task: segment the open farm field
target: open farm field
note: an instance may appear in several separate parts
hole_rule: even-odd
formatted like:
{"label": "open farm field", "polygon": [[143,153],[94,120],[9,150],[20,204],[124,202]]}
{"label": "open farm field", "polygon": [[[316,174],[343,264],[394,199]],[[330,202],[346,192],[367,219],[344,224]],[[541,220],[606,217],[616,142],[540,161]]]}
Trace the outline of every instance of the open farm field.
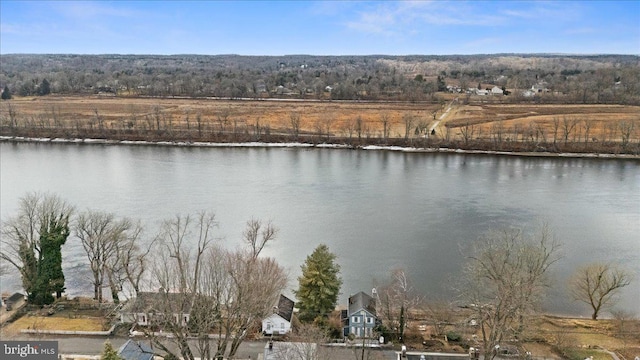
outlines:
{"label": "open farm field", "polygon": [[308,101],[293,100],[234,100],[178,98],[134,98],[92,95],[77,96],[20,97],[0,103],[1,134],[7,136],[86,138],[96,137],[118,140],[241,142],[254,141],[281,142],[295,141],[434,147],[447,147],[485,150],[614,153],[640,154],[640,107],[627,105],[505,104],[483,102],[475,99],[465,105],[453,98],[449,101],[444,96],[439,103],[425,102]]}
{"label": "open farm field", "polygon": [[499,135],[505,138],[509,137],[514,140],[524,137],[533,137],[539,140],[576,142],[605,141],[621,142],[622,141],[637,142],[640,137],[640,107],[619,105],[574,105],[490,104],[478,104],[476,105],[462,105],[456,108],[455,113],[447,121],[447,126],[453,128],[474,127],[474,138],[493,138]]}
{"label": "open farm field", "polygon": [[[170,128],[174,130],[197,129],[199,125],[208,131],[230,131],[258,126],[268,128],[273,132],[291,132],[293,118],[299,117],[299,133],[330,133],[336,137],[356,133],[356,123],[359,117],[361,136],[377,137],[383,135],[383,117],[387,122],[389,137],[405,137],[405,122],[403,117],[411,116],[413,121],[433,119],[433,112],[441,110],[444,106],[437,104],[386,102],[296,101],[183,99],[169,98],[123,98],[92,96],[79,97],[48,97],[16,98],[10,102],[19,125],[27,122],[36,126],[53,126],[57,123],[64,127],[91,126],[117,129],[121,128],[156,129]],[[2,103],[0,113],[4,125],[8,120],[8,104]]]}

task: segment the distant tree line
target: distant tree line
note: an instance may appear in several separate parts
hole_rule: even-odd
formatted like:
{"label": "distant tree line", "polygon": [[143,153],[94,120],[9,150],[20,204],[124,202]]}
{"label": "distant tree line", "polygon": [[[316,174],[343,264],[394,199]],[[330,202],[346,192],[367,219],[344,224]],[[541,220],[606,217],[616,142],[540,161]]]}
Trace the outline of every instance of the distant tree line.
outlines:
{"label": "distant tree line", "polygon": [[121,96],[260,98],[296,98],[350,100],[388,100],[423,101],[436,100],[433,93],[446,91],[446,85],[454,85],[464,90],[477,84],[489,84],[514,91],[513,96],[505,97],[503,101],[532,101],[521,96],[521,92],[542,83],[548,91],[534,98],[537,102],[585,103],[640,104],[640,57],[632,55],[575,56],[529,55],[403,56],[327,56],[293,55],[289,56],[189,55],[156,56],[152,55],[46,55],[10,54],[1,56],[0,86],[11,90],[14,95],[24,96],[56,94],[101,94]]}

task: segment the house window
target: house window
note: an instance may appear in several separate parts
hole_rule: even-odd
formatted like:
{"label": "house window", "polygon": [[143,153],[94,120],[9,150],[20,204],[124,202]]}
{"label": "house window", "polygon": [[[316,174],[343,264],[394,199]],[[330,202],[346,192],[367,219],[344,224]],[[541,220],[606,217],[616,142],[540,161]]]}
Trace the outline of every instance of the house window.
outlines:
{"label": "house window", "polygon": [[373,324],[373,317],[367,317],[366,320],[367,324]]}
{"label": "house window", "polygon": [[269,330],[271,330],[272,324],[271,323],[267,323],[266,329]]}
{"label": "house window", "polygon": [[352,316],[352,323],[358,323],[359,321],[359,317],[355,316]]}
{"label": "house window", "polygon": [[285,328],[285,324],[283,321],[281,324],[281,329],[284,329]]}

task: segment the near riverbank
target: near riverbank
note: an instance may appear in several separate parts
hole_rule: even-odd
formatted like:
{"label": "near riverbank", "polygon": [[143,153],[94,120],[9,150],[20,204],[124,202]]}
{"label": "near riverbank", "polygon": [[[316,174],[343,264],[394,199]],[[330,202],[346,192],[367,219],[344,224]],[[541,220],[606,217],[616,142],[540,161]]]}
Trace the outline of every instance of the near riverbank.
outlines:
{"label": "near riverbank", "polygon": [[[588,319],[541,315],[531,319],[524,339],[517,343],[518,347],[532,353],[534,358],[545,359],[583,359],[592,356],[594,360],[616,359],[612,353],[620,359],[633,359],[640,354],[640,321],[628,318],[592,320]],[[0,330],[0,337],[4,340],[27,339],[33,336],[40,338],[44,336],[54,340],[58,336],[64,339],[87,336],[103,339],[127,338],[126,326],[119,328],[123,331],[115,331],[117,319],[110,320],[105,316],[100,316],[100,310],[92,310],[85,306],[80,309],[67,306],[63,307],[58,306],[55,312],[46,312],[35,310],[29,311],[11,323],[3,324]],[[454,340],[431,336],[431,325],[420,325],[412,322],[407,331],[406,342],[409,350],[424,351],[464,352],[467,346],[479,345],[473,341],[473,330],[466,332],[460,340]],[[452,324],[450,328],[451,333],[461,331]],[[256,330],[254,340],[259,340],[259,331]],[[84,353],[91,354],[95,353],[84,349]],[[507,341],[504,346],[510,346],[511,342]],[[480,329],[475,329],[476,335]]]}

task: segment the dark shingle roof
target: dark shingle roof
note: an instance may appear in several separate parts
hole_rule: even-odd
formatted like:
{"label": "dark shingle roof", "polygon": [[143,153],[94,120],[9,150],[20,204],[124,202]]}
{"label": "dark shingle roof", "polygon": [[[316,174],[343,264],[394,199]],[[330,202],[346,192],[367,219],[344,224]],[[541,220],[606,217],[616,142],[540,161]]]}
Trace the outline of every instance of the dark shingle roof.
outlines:
{"label": "dark shingle roof", "polygon": [[181,312],[186,314],[190,312],[192,304],[193,296],[186,294],[173,293],[167,292],[140,292],[130,305],[123,311],[133,313],[158,312],[164,312],[169,309],[170,309],[175,313]]}
{"label": "dark shingle roof", "polygon": [[376,314],[375,305],[375,299],[361,291],[358,293],[349,297],[349,304],[348,311],[349,309],[349,314],[353,314],[361,309],[363,309],[374,315]]}
{"label": "dark shingle roof", "polygon": [[290,322],[293,314],[294,305],[295,303],[284,295],[280,295],[280,298],[277,307],[278,307],[277,314],[284,319]]}
{"label": "dark shingle roof", "polygon": [[118,351],[118,355],[125,360],[152,360],[154,356],[152,348],[148,345],[144,343],[135,341],[129,339],[126,343],[121,346]]}
{"label": "dark shingle roof", "polygon": [[6,300],[7,303],[15,303],[23,299],[24,299],[24,295],[20,293],[17,292],[13,294],[8,298]]}

